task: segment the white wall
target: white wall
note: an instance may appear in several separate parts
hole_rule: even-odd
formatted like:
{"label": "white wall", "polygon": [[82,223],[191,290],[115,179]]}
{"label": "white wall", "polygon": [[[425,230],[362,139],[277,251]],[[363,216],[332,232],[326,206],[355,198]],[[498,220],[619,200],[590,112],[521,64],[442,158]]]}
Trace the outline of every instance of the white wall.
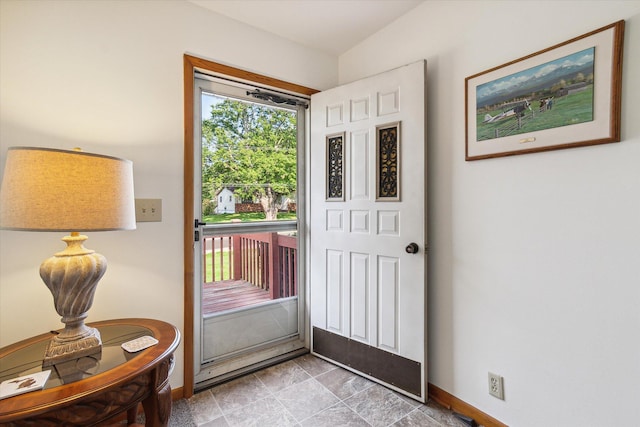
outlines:
{"label": "white wall", "polygon": [[[512,426],[578,426],[627,425],[640,418],[640,269],[640,166],[640,126],[636,104],[640,96],[640,2],[636,1],[549,2],[545,1],[429,1],[337,60],[213,14],[183,1],[140,2],[136,1],[32,1],[0,0],[0,163],[3,167],[8,145],[30,145],[66,148],[81,146],[84,150],[129,158],[134,162],[136,197],[163,198],[163,223],[141,223],[136,231],[90,234],[87,245],[107,256],[110,266],[98,289],[89,321],[134,316],[164,319],[183,328],[182,239],[182,54],[186,52],[322,90],[341,83],[424,58],[428,61],[430,283],[429,290],[430,382]],[[464,162],[464,78],[618,20],[626,19],[622,143],[472,162]],[[60,325],[48,292],[37,273],[40,262],[62,248],[61,234],[0,231],[0,347]],[[488,397],[486,375],[489,370],[505,376],[506,401]],[[180,346],[172,386],[182,386],[183,350]]]}
{"label": "white wall", "polygon": [[[128,158],[134,162],[135,197],[163,199],[163,219],[162,223],[139,223],[137,230],[105,233],[90,233],[87,246],[107,256],[109,268],[99,285],[88,321],[128,317],[150,317],[168,321],[183,329],[183,256],[182,233],[183,207],[183,54],[188,53],[311,87],[322,89],[337,84],[337,58],[311,50],[214,14],[184,1],[32,1],[0,0],[0,172],[4,167],[7,147],[16,145],[52,147],[70,149],[78,145],[86,151]],[[38,275],[39,263],[64,247],[63,233],[35,233],[0,231],[0,347],[62,326],[54,309],[51,296]],[[175,387],[183,385],[183,345],[177,352],[176,367],[170,383]]]}
{"label": "white wall", "polygon": [[[424,58],[428,63],[428,151],[430,260],[429,265],[429,381],[511,426],[607,426],[636,424],[640,418],[640,179],[640,113],[640,1],[428,1],[339,58],[341,84]],[[622,113],[622,143],[470,162],[464,161],[464,78],[521,57],[622,19],[626,20]],[[504,375],[506,400],[501,401],[488,395],[487,371]]]}

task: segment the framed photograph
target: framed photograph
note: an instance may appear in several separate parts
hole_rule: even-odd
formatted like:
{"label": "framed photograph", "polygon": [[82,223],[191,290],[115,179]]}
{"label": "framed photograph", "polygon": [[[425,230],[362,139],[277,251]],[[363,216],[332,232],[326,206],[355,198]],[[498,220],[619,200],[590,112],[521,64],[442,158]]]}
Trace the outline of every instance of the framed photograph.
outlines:
{"label": "framed photograph", "polygon": [[400,121],[382,125],[376,127],[376,201],[400,201]]}
{"label": "framed photograph", "polygon": [[465,157],[467,161],[583,146],[616,142],[620,142],[621,93],[624,20],[612,24],[546,49],[505,64],[465,78],[466,126],[466,144]]}

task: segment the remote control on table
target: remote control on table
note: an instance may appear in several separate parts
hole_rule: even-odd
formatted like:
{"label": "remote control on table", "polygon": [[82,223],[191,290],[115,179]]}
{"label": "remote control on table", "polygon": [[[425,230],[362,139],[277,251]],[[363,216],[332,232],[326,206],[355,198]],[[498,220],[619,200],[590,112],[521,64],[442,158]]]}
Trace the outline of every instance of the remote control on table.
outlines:
{"label": "remote control on table", "polygon": [[158,340],[150,336],[143,336],[138,338],[137,338],[122,344],[121,347],[128,352],[131,353],[137,352],[154,345],[158,343]]}

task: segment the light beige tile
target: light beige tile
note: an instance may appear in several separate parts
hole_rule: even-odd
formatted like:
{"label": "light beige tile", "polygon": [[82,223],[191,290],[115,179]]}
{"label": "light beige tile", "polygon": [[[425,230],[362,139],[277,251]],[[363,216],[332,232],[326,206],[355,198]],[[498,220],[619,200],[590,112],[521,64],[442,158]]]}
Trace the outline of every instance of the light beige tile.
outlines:
{"label": "light beige tile", "polygon": [[313,377],[317,376],[332,370],[339,369],[337,366],[330,363],[318,357],[314,356],[310,354],[306,354],[293,360]]}
{"label": "light beige tile", "polygon": [[248,375],[215,387],[211,391],[223,414],[229,413],[245,406],[253,402],[270,394],[269,390],[265,386],[255,375]]}
{"label": "light beige tile", "polygon": [[276,392],[292,385],[302,382],[311,378],[311,376],[294,361],[289,361],[265,369],[255,373],[256,377],[261,380],[264,385],[272,392]]}
{"label": "light beige tile", "polygon": [[200,425],[221,416],[222,414],[221,410],[210,390],[206,390],[196,394],[186,401],[193,419],[196,425]]}
{"label": "light beige tile", "polygon": [[293,385],[275,394],[276,398],[291,412],[298,421],[303,420],[321,411],[334,405],[339,401],[333,394],[314,379],[309,379],[307,381]]}
{"label": "light beige tile", "polygon": [[393,391],[394,394],[407,403],[411,405],[415,408],[419,407],[419,406],[423,405],[423,403],[405,395],[395,391]]}
{"label": "light beige tile", "polygon": [[359,376],[343,369],[335,369],[315,377],[319,382],[333,393],[339,398],[343,400],[349,397],[374,385],[374,383],[365,378]]}
{"label": "light beige tile", "polygon": [[400,420],[393,424],[392,427],[444,427],[440,423],[435,420],[419,409],[414,410]]}
{"label": "light beige tile", "polygon": [[382,426],[405,427],[415,426],[434,427],[467,427],[464,423],[454,416],[453,412],[432,401],[424,405],[405,396],[311,355],[305,355],[292,361],[277,365],[201,392],[186,400],[184,405],[174,405],[175,415],[180,415],[180,419],[193,419],[193,425],[200,427],[218,427],[245,426],[268,427],[295,426],[313,427],[340,426]]}
{"label": "light beige tile", "polygon": [[301,422],[301,427],[325,427],[329,426],[352,427],[367,427],[371,425],[343,403],[339,402],[338,404],[324,410]]}
{"label": "light beige tile", "polygon": [[221,416],[217,418],[207,422],[203,424],[197,424],[198,427],[230,427],[223,415]]}
{"label": "light beige tile", "polygon": [[393,392],[377,384],[363,391],[358,393],[343,402],[352,409],[373,426],[378,427],[387,426],[399,420],[411,412],[415,408],[407,403]]}
{"label": "light beige tile", "polygon": [[237,426],[274,427],[280,427],[297,426],[298,424],[292,414],[288,412],[282,404],[278,400],[271,396],[269,396],[249,404],[242,408],[225,415],[230,427]]}
{"label": "light beige tile", "polygon": [[439,422],[442,426],[449,427],[466,427],[466,424],[454,416],[453,412],[436,403],[432,401],[428,401],[426,405],[420,406],[420,410],[425,413],[432,418]]}

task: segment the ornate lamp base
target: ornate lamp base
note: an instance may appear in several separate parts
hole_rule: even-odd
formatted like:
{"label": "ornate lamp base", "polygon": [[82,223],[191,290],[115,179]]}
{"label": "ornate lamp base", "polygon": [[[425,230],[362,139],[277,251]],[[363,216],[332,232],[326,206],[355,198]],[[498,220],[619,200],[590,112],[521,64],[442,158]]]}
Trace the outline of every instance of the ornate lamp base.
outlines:
{"label": "ornate lamp base", "polygon": [[101,336],[97,329],[84,326],[87,333],[80,337],[75,336],[71,337],[63,337],[63,333],[52,338],[47,347],[43,361],[43,367],[51,366],[57,364],[67,361],[83,357],[97,354],[101,354],[102,350]]}
{"label": "ornate lamp base", "polygon": [[63,251],[44,261],[40,268],[40,276],[52,293],[56,310],[62,317],[61,321],[65,324],[65,328],[60,334],[53,337],[47,348],[43,362],[44,367],[90,355],[101,353],[102,347],[101,338],[97,329],[86,326],[84,320],[92,304],[95,291],[98,282],[105,272],[107,267],[106,258],[92,250],[85,248],[82,243],[88,238],[73,231],[70,235],[61,239],[67,243],[67,248]]}

